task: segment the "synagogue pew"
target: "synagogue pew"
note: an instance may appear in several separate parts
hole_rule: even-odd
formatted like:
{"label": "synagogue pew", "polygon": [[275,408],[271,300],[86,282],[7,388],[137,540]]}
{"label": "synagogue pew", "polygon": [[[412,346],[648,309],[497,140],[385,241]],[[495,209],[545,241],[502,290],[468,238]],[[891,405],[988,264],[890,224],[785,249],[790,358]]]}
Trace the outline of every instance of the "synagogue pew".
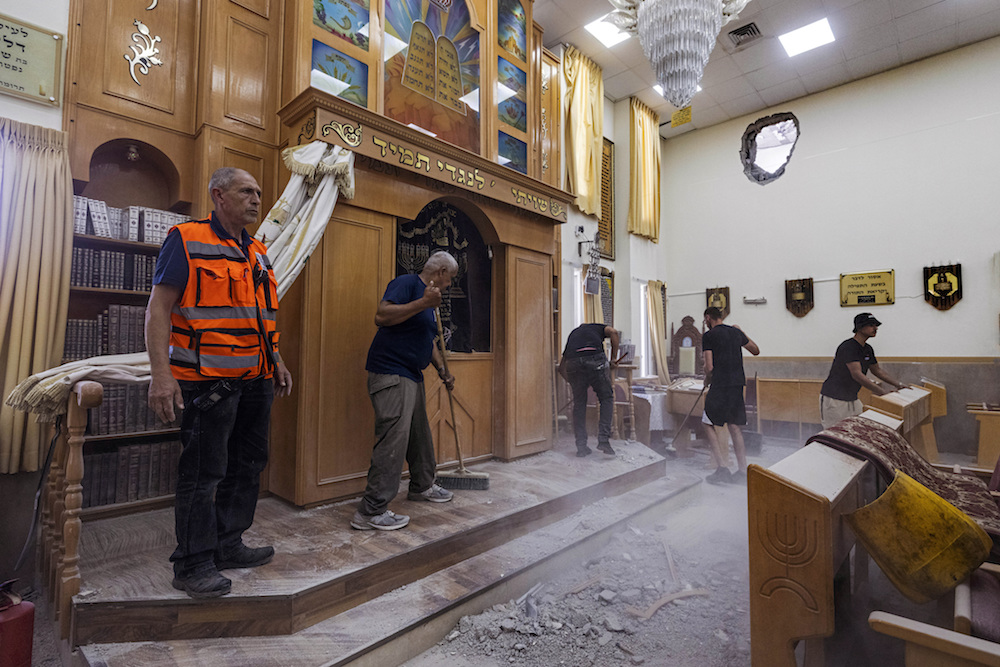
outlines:
{"label": "synagogue pew", "polygon": [[[751,662],[754,667],[795,667],[795,644],[805,641],[805,665],[820,665],[824,663],[823,639],[834,633],[834,579],[855,546],[855,538],[843,516],[865,504],[864,482],[870,463],[817,443],[811,443],[767,469],[752,463],[748,470],[749,567],[751,641]],[[856,584],[867,582],[867,556],[859,545],[855,552],[854,571]]]}

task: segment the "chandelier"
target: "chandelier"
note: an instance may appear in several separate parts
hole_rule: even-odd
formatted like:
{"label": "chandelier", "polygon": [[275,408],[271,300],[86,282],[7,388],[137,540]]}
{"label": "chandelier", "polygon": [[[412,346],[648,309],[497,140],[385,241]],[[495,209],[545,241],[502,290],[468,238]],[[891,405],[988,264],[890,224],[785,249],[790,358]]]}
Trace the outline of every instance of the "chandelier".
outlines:
{"label": "chandelier", "polygon": [[737,17],[750,0],[609,0],[616,9],[608,19],[621,30],[637,35],[663,89],[663,96],[678,109],[689,106],[696,92],[720,29],[724,24]]}

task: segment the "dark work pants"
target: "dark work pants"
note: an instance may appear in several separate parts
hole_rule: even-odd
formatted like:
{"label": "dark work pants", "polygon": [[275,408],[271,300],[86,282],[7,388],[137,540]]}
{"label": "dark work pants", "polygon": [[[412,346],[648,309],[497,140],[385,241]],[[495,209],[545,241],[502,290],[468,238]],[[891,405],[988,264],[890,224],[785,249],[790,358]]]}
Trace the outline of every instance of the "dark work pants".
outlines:
{"label": "dark work pants", "polygon": [[193,401],[211,386],[213,382],[181,382],[184,405],[181,427],[182,452],[179,461],[175,505],[175,524],[177,547],[170,558],[176,575],[187,575],[212,562],[214,553],[235,546],[252,523],[259,492],[260,475],[267,463],[270,410],[273,399],[273,380],[269,378],[249,381],[235,381],[241,388],[205,412],[193,406]]}
{"label": "dark work pants", "polygon": [[433,441],[426,410],[424,384],[396,375],[377,374],[369,372],[368,390],[375,413],[375,444],[373,449],[366,490],[358,508],[362,515],[373,516],[386,512],[388,503],[398,494],[404,459],[409,467],[409,491],[420,493],[430,488],[435,478],[436,462]]}
{"label": "dark work pants", "polygon": [[610,379],[607,358],[602,353],[592,356],[567,359],[565,368],[568,380],[571,386],[573,395],[573,425],[577,449],[584,449],[587,445],[586,417],[588,388],[593,387],[600,404],[598,435],[598,445],[609,444],[613,408],[613,391]]}

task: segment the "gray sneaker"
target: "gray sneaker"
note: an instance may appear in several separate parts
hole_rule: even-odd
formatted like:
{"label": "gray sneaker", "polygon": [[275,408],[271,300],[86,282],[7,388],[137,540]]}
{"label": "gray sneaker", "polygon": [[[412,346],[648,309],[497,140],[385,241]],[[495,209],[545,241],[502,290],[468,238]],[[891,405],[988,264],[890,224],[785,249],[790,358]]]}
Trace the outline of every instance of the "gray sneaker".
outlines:
{"label": "gray sneaker", "polygon": [[432,484],[432,486],[426,490],[418,493],[410,491],[407,496],[408,500],[419,501],[426,501],[440,503],[451,501],[455,495],[452,492],[445,489],[436,484]]}
{"label": "gray sneaker", "polygon": [[370,516],[361,515],[360,511],[356,511],[350,523],[351,527],[360,530],[374,530],[372,529],[387,531],[400,529],[406,526],[409,521],[409,516],[396,514],[389,510],[378,515]]}

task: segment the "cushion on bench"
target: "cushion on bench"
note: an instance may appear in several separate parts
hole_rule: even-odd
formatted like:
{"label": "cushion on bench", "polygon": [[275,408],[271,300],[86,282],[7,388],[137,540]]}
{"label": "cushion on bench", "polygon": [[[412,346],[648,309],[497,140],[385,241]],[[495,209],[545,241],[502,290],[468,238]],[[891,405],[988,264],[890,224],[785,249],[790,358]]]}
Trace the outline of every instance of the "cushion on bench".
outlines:
{"label": "cushion on bench", "polygon": [[900,434],[881,424],[861,417],[850,417],[813,436],[808,442],[817,442],[871,462],[879,476],[887,486],[894,479],[896,470],[902,471],[967,514],[990,535],[994,545],[990,559],[995,560],[1000,553],[1000,511],[986,484],[976,477],[939,470],[926,461]]}

